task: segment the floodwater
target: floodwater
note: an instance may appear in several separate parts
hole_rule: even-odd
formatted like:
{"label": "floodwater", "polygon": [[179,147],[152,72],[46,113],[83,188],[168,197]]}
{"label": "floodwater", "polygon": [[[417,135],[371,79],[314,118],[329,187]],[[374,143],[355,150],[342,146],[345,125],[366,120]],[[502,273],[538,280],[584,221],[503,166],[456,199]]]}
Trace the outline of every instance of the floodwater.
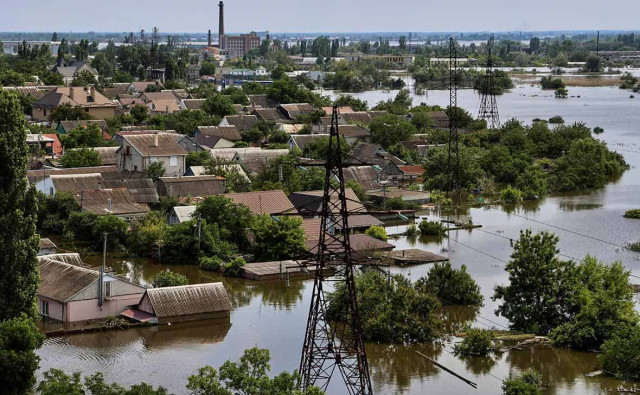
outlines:
{"label": "floodwater", "polygon": [[[608,262],[619,260],[632,272],[633,283],[640,283],[640,254],[623,249],[626,243],[640,240],[640,221],[622,218],[624,210],[640,207],[640,99],[629,99],[629,92],[614,88],[570,88],[570,94],[581,98],[555,99],[552,93],[528,86],[520,86],[497,99],[502,120],[516,117],[527,123],[534,119],[561,115],[567,122],[582,121],[592,127],[599,126],[606,130],[599,138],[623,154],[632,167],[618,180],[602,190],[578,192],[548,197],[520,208],[494,207],[490,208],[466,206],[451,213],[424,212],[424,216],[456,216],[463,220],[471,216],[474,222],[484,226],[480,229],[451,232],[449,239],[410,239],[403,237],[390,241],[400,248],[421,248],[438,253],[447,253],[455,267],[465,264],[482,289],[486,303],[478,312],[465,309],[447,309],[447,322],[453,327],[469,320],[479,327],[505,328],[509,322],[493,314],[497,304],[490,299],[494,285],[507,282],[504,265],[512,251],[509,239],[516,239],[521,229],[551,230],[560,237],[559,248],[564,255],[581,259],[588,253]],[[38,353],[41,357],[41,371],[54,367],[89,374],[102,371],[107,380],[127,385],[144,381],[165,386],[174,393],[185,393],[186,378],[200,367],[208,364],[217,367],[228,359],[237,360],[246,348],[256,346],[271,349],[272,374],[298,367],[312,285],[310,281],[292,281],[288,288],[283,282],[258,283],[237,279],[222,279],[233,302],[230,324],[207,322],[84,334],[48,339]],[[440,344],[390,346],[377,344],[367,344],[375,393],[425,394],[464,393],[472,390],[466,384],[421,358],[416,351],[429,355],[447,367],[478,384],[477,394],[495,394],[500,392],[501,380],[530,366],[542,371],[548,394],[593,394],[605,392],[606,388],[635,385],[604,377],[588,378],[586,374],[598,369],[597,355],[542,346],[506,352],[491,358],[459,359],[451,354],[455,337]],[[167,265],[142,259],[123,259],[112,256],[107,264],[116,267],[136,281],[146,283]],[[187,275],[192,283],[218,281],[220,277],[186,265],[171,268]],[[430,91],[428,97],[415,97],[415,103],[448,105],[448,91]],[[480,99],[471,91],[459,91],[459,105],[475,113]],[[417,279],[427,273],[428,265],[392,269]],[[392,97],[395,93],[367,92],[355,95],[372,103]],[[345,393],[337,374],[330,385],[329,394]],[[390,234],[403,232],[403,226],[388,227]],[[101,264],[101,256],[86,257],[90,263]]]}

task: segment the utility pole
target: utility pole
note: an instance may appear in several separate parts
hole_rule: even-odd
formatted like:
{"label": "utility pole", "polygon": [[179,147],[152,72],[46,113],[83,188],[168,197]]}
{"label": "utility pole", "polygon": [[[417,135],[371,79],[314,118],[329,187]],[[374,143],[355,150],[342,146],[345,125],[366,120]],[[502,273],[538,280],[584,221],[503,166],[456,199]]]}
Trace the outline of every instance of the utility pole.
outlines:
{"label": "utility pole", "polygon": [[597,32],[596,49],[596,54],[599,58],[599,31]]}
{"label": "utility pole", "polygon": [[198,229],[198,250],[202,249],[201,248],[201,216],[202,215],[198,214],[198,219],[197,223]]}
{"label": "utility pole", "polygon": [[103,233],[104,237],[103,242],[103,263],[102,265],[103,269],[106,268],[106,257],[107,245],[107,241],[108,233],[104,232],[106,233]]}

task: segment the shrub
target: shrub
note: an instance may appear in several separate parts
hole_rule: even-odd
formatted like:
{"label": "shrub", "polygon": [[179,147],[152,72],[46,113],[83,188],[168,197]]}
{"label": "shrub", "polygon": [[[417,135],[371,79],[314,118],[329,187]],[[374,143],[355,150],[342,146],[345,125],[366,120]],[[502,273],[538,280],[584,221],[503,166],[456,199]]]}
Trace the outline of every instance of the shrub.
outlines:
{"label": "shrub", "polygon": [[430,192],[430,199],[432,203],[434,203],[442,205],[448,205],[452,204],[452,199],[446,196],[444,192],[436,190]]}
{"label": "shrub", "polygon": [[551,76],[545,76],[547,77],[542,77],[541,82],[542,89],[553,89],[564,88],[565,86],[564,82],[559,78],[555,78]]}
{"label": "shrub", "polygon": [[593,133],[596,134],[602,134],[604,131],[605,130],[601,127],[596,127],[593,129]]}
{"label": "shrub", "polygon": [[454,269],[449,261],[441,263],[435,263],[433,267],[429,270],[427,277],[420,278],[416,283],[416,289],[421,292],[426,293],[430,293],[436,296],[441,300],[446,303],[457,305],[471,305],[478,306],[483,304],[483,298],[480,292],[480,288],[472,277],[466,271],[466,266],[464,265],[459,269]]}
{"label": "shrub", "polygon": [[555,92],[555,97],[558,98],[567,98],[568,96],[568,90],[565,88],[557,88]]}
{"label": "shrub", "polygon": [[519,377],[515,378],[510,377],[510,378],[504,381],[502,387],[504,395],[537,395],[542,394],[542,377],[540,373],[534,369],[527,369]]}
{"label": "shrub", "polygon": [[420,206],[414,203],[406,202],[400,197],[393,197],[395,198],[390,198],[386,199],[385,204],[385,208],[391,210],[397,210],[414,209]]}
{"label": "shrub", "polygon": [[375,238],[379,240],[386,241],[388,240],[388,236],[384,227],[380,226],[373,226],[366,230],[365,234],[371,237]]}
{"label": "shrub", "polygon": [[154,288],[170,287],[175,286],[188,285],[189,283],[188,279],[184,275],[174,272],[170,270],[166,270],[159,273],[154,276],[152,280],[152,284]]}
{"label": "shrub", "polygon": [[501,191],[500,197],[501,195],[501,200],[507,203],[517,203],[521,201],[522,201],[522,193],[519,189],[511,187],[509,184],[506,188]]}
{"label": "shrub", "polygon": [[604,371],[621,379],[629,380],[640,381],[640,358],[638,358],[638,350],[640,350],[640,326],[636,326],[629,331],[619,332],[601,346],[601,353],[598,357]]}
{"label": "shrub", "polygon": [[491,352],[494,349],[492,337],[492,332],[484,329],[471,328],[466,331],[465,336],[462,342],[455,345],[454,348],[454,352],[456,355],[467,356],[485,356]]}
{"label": "shrub", "polygon": [[564,119],[560,116],[558,115],[550,118],[548,122],[552,124],[561,124],[565,123]]}
{"label": "shrub", "polygon": [[424,219],[419,225],[419,229],[422,236],[444,236],[446,232],[446,227],[441,223],[437,221],[431,221]]}
{"label": "shrub", "polygon": [[640,252],[640,242],[635,242],[633,243],[628,243],[626,247],[630,250],[636,252]]}
{"label": "shrub", "polygon": [[218,257],[201,257],[199,262],[199,266],[201,270],[216,272],[218,272],[222,269],[223,261]]}
{"label": "shrub", "polygon": [[627,218],[640,219],[640,209],[633,209],[625,212],[624,217]]}
{"label": "shrub", "polygon": [[237,277],[242,277],[244,270],[244,266],[247,262],[243,259],[238,257],[238,258],[233,259],[226,264],[224,268],[224,275],[228,276]]}
{"label": "shrub", "polygon": [[418,235],[419,231],[417,225],[415,224],[410,224],[407,228],[405,234],[410,237],[414,237]]}

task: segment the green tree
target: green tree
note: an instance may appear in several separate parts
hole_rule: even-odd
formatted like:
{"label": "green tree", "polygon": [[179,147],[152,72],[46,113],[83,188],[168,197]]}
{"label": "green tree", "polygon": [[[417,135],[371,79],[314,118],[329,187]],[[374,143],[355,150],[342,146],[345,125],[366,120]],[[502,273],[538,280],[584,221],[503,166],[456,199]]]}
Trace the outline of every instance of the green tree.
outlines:
{"label": "green tree", "polygon": [[133,117],[138,125],[143,124],[146,119],[147,119],[149,115],[149,111],[147,107],[142,105],[136,105],[131,108],[130,113]]}
{"label": "green tree", "polygon": [[87,70],[84,70],[79,73],[76,72],[73,77],[72,86],[77,87],[92,85],[96,84],[97,80],[95,75],[91,72]]}
{"label": "green tree", "polygon": [[208,196],[197,207],[193,217],[199,217],[211,224],[216,224],[220,230],[220,235],[223,240],[231,241],[239,245],[243,250],[247,245],[245,230],[253,220],[253,215],[251,211],[247,206],[235,203],[229,198],[222,196]]}
{"label": "green tree", "polygon": [[224,117],[224,116],[236,114],[236,111],[231,100],[227,97],[220,94],[216,94],[205,99],[202,105],[201,109],[209,115],[214,116]]}
{"label": "green tree", "polygon": [[293,258],[306,248],[304,243],[305,237],[301,219],[288,216],[284,217],[273,218],[266,216],[257,216],[253,222],[251,228],[255,235],[256,243],[254,251],[256,259],[270,261],[289,259]]}
{"label": "green tree", "polygon": [[456,355],[467,356],[486,356],[494,349],[493,342],[493,336],[491,331],[484,329],[470,328],[465,331],[465,335],[462,341],[454,346],[454,352]]}
{"label": "green tree", "polygon": [[533,235],[530,229],[520,233],[520,239],[516,242],[511,259],[504,268],[509,274],[509,285],[496,287],[493,299],[504,301],[495,312],[510,320],[512,330],[545,335],[556,327],[566,321],[568,301],[570,296],[571,276],[574,265],[570,262],[562,261],[557,258],[558,251],[556,247],[558,240],[556,236],[548,232],[543,232]]}
{"label": "green tree", "polygon": [[479,286],[466,270],[466,266],[462,265],[460,269],[456,269],[452,267],[450,262],[444,262],[442,263],[436,263],[429,271],[427,277],[420,278],[416,283],[416,289],[420,292],[433,294],[446,304],[477,306],[482,305],[483,299]]}
{"label": "green tree", "polygon": [[59,137],[61,142],[66,149],[70,149],[84,147],[100,147],[111,143],[103,139],[103,135],[101,130],[97,124],[92,123],[85,126],[80,126],[74,129],[70,130],[67,134],[63,134]]}
{"label": "green tree", "polygon": [[0,91],[0,151],[4,157],[0,164],[0,210],[2,214],[0,220],[0,242],[3,247],[3,252],[0,257],[0,322],[20,317],[23,313],[34,318],[36,313],[36,300],[39,281],[37,254],[39,250],[39,238],[36,234],[37,196],[35,188],[29,188],[26,175],[29,151],[26,141],[26,124],[17,95],[4,91]]}
{"label": "green tree", "polygon": [[163,177],[166,171],[164,162],[160,161],[156,161],[156,162],[151,163],[147,168],[146,172],[148,177],[152,179],[153,181],[157,181],[162,177]]}
{"label": "green tree", "polygon": [[144,256],[149,256],[155,253],[158,244],[167,226],[166,216],[164,212],[154,210],[147,213],[141,221],[135,221],[130,224],[131,231],[127,234],[128,238],[127,244],[132,253]]}
{"label": "green tree", "polygon": [[416,133],[416,127],[410,122],[394,115],[387,115],[375,118],[370,125],[370,129],[372,141],[381,145],[386,148],[401,141],[409,140],[412,135]]}
{"label": "green tree", "polygon": [[58,123],[62,121],[71,120],[86,120],[90,119],[90,115],[86,112],[80,107],[75,107],[68,103],[64,103],[53,110],[52,111],[48,119],[52,122]]}
{"label": "green tree", "polygon": [[542,377],[540,373],[533,369],[527,369],[518,377],[511,377],[503,382],[502,389],[504,395],[542,395]]}
{"label": "green tree", "polygon": [[80,149],[67,150],[64,154],[60,159],[60,162],[63,167],[68,168],[88,167],[93,166],[101,166],[103,162],[100,154],[96,151],[92,149],[88,148],[78,148]]}
{"label": "green tree", "polygon": [[[0,385],[3,393],[19,395],[27,393],[36,381],[34,374],[38,368],[40,358],[36,354],[34,350],[40,347],[44,338],[36,326],[32,317],[24,314],[11,317],[3,318],[0,322],[0,372]],[[25,311],[32,313],[32,306],[26,306]],[[7,272],[3,271],[3,277],[7,277]]]}
{"label": "green tree", "polygon": [[54,196],[46,195],[42,193],[38,193],[38,216],[37,229],[40,234],[61,234],[68,219],[71,212],[78,211],[79,207],[72,193],[66,192],[57,192]]}
{"label": "green tree", "polygon": [[388,240],[388,236],[384,227],[380,226],[373,226],[366,230],[365,234],[371,237],[375,238],[379,240],[386,241]]}
{"label": "green tree", "polygon": [[233,243],[223,240],[220,235],[219,227],[215,224],[207,224],[206,220],[199,220],[196,219],[167,227],[164,232],[162,238],[163,243],[162,248],[162,257],[171,260],[179,260],[182,262],[196,263],[201,256],[207,256],[211,257],[216,256],[222,259],[227,259],[236,251],[236,247]]}
{"label": "green tree", "polygon": [[187,389],[194,395],[226,395],[241,394],[282,395],[320,395],[324,393],[314,386],[308,388],[304,391],[299,390],[297,384],[299,376],[296,370],[292,373],[283,372],[272,378],[267,375],[271,368],[269,364],[270,354],[268,349],[253,348],[245,350],[243,355],[238,362],[227,361],[217,370],[209,365],[199,369],[197,374],[192,375],[188,379]]}
{"label": "green tree", "polygon": [[601,69],[600,62],[600,58],[594,55],[592,55],[587,58],[585,67],[585,71],[590,72],[599,72]]}
{"label": "green tree", "polygon": [[459,148],[459,163],[454,152],[451,157],[451,165],[449,165],[449,157],[447,149],[432,149],[424,160],[423,165],[425,169],[424,177],[426,186],[430,190],[438,190],[447,191],[455,189],[455,180],[454,175],[459,175],[459,186],[463,189],[472,189],[478,186],[482,177],[483,173],[479,165],[483,150],[473,147],[466,147],[461,145]]}
{"label": "green tree", "polygon": [[115,383],[107,384],[104,380],[103,374],[99,372],[84,379],[84,385],[81,381],[80,373],[75,373],[68,375],[61,370],[55,369],[50,369],[44,373],[43,379],[37,386],[37,393],[41,395],[82,395],[86,394],[97,395],[168,395],[167,390],[161,386],[156,389],[145,383],[134,385],[127,389]]}
{"label": "green tree", "polygon": [[152,284],[154,288],[158,288],[178,286],[187,285],[189,284],[187,277],[182,274],[174,272],[170,270],[165,270],[155,275],[152,280]]}
{"label": "green tree", "polygon": [[601,353],[598,357],[604,371],[614,376],[625,380],[640,381],[640,360],[638,357],[638,350],[640,350],[640,325],[637,325],[627,331],[614,333],[611,338],[604,342],[601,348]]}
{"label": "green tree", "polygon": [[[368,111],[368,105],[366,101],[356,98],[350,95],[341,95],[334,101],[333,105],[341,107],[346,106],[351,107],[355,111]],[[329,116],[332,114],[326,114]]]}

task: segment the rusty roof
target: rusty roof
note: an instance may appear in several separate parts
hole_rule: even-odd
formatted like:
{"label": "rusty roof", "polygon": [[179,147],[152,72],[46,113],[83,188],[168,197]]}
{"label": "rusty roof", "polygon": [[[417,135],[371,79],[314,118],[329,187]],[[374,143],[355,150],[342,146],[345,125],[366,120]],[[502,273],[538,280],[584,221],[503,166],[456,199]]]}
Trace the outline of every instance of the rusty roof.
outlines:
{"label": "rusty roof", "polygon": [[[168,156],[172,155],[179,156],[186,156],[187,153],[182,146],[177,143],[175,138],[169,134],[131,134],[123,135],[122,138],[135,148],[142,156]],[[158,142],[156,147],[155,141],[156,137]]]}
{"label": "rusty roof", "polygon": [[261,191],[238,193],[225,194],[224,196],[238,204],[242,204],[248,207],[254,214],[259,215],[281,213],[281,212],[294,213],[296,212],[295,208],[284,192],[280,190],[273,190],[271,191]]}
{"label": "rusty roof", "polygon": [[425,171],[422,165],[401,165],[399,166],[398,166],[402,172],[412,174],[417,174],[421,176]]}
{"label": "rusty roof", "polygon": [[231,302],[226,290],[221,282],[216,283],[209,283],[170,287],[148,289],[143,299],[148,297],[153,309],[155,315],[160,318],[225,311],[231,311]]}

